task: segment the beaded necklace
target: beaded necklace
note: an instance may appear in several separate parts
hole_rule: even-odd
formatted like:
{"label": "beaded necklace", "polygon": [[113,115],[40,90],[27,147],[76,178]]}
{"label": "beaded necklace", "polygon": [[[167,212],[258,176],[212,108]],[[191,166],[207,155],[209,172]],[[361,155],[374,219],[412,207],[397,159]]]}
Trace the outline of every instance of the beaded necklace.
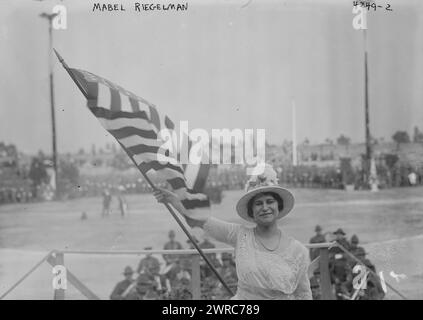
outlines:
{"label": "beaded necklace", "polygon": [[257,234],[255,228],[254,230],[254,235],[257,242],[264,248],[268,251],[273,252],[277,250],[279,248],[281,240],[281,234],[282,236],[280,229],[279,232],[279,239],[277,245],[274,249],[271,249],[265,246],[260,239],[260,238]]}

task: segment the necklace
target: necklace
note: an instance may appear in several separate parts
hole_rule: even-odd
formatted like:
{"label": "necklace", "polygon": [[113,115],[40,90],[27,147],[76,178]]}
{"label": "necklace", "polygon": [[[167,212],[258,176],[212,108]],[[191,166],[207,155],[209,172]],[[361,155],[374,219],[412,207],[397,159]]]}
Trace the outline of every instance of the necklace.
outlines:
{"label": "necklace", "polygon": [[262,247],[264,248],[268,251],[273,252],[275,251],[279,248],[280,244],[281,236],[281,232],[279,229],[279,239],[277,244],[275,248],[273,249],[271,249],[264,245],[260,239],[260,238],[257,234],[255,228],[254,230],[254,234],[255,238]]}

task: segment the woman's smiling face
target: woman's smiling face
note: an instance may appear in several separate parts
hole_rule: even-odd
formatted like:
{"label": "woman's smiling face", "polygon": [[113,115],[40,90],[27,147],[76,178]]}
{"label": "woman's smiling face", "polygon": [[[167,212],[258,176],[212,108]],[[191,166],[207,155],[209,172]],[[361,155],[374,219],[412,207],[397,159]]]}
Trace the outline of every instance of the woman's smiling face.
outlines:
{"label": "woman's smiling face", "polygon": [[260,194],[253,199],[252,204],[253,220],[258,224],[267,225],[271,224],[275,222],[279,214],[278,206],[278,202],[272,195]]}

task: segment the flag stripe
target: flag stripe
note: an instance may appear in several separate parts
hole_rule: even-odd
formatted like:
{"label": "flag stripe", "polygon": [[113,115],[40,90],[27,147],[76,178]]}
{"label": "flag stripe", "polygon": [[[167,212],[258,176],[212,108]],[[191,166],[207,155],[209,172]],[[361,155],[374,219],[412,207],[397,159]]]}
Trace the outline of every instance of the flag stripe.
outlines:
{"label": "flag stripe", "polygon": [[137,112],[128,112],[122,111],[114,112],[102,107],[94,107],[90,109],[94,114],[97,117],[99,117],[111,120],[116,119],[123,118],[134,119],[138,118],[142,119],[149,120],[148,116],[146,112],[142,110]]}
{"label": "flag stripe", "polygon": [[[149,175],[154,176],[158,178],[166,181],[170,179],[179,178],[183,180],[185,184],[185,182],[185,178],[183,174],[169,168],[165,168],[165,169],[158,170],[156,171],[150,170],[148,173]],[[185,189],[186,189],[186,185],[185,185]]]}
{"label": "flag stripe", "polygon": [[96,83],[90,82],[86,84],[87,91],[90,97],[92,97],[91,99],[87,100],[87,104],[89,108],[96,107],[98,106],[98,83]]}
{"label": "flag stripe", "polygon": [[181,201],[183,205],[186,209],[191,209],[205,207],[210,207],[210,202],[208,199],[204,200],[191,200],[185,199]]}
{"label": "flag stripe", "polygon": [[171,186],[174,190],[176,189],[180,189],[186,187],[186,185],[184,179],[177,177],[179,178],[175,178],[169,179],[167,180]]}
{"label": "flag stripe", "polygon": [[183,177],[183,173],[184,173],[180,167],[172,165],[173,164],[164,164],[166,165],[156,162],[146,162],[139,165],[139,169],[143,171],[143,172],[147,172],[150,170],[154,170],[156,171],[169,169],[178,173],[182,175]]}
{"label": "flag stripe", "polygon": [[119,118],[111,120],[99,117],[98,118],[99,120],[107,130],[116,130],[127,127],[133,127],[141,130],[148,131],[153,130],[152,126],[150,122],[144,119],[136,118]]}
{"label": "flag stripe", "polygon": [[129,100],[132,107],[132,109],[134,112],[135,113],[140,111],[139,102],[135,99],[131,97],[130,98]]}
{"label": "flag stripe", "polygon": [[165,124],[166,128],[173,130],[175,129],[175,126],[173,122],[166,116],[165,117]]}
{"label": "flag stripe", "polygon": [[154,131],[150,130],[142,130],[137,128],[131,127],[125,127],[120,129],[112,130],[108,130],[115,138],[120,140],[120,139],[128,137],[133,135],[137,135],[150,139],[156,139],[157,135]]}
{"label": "flag stripe", "polygon": [[122,109],[121,102],[121,98],[118,90],[110,88],[111,101],[110,102],[110,109],[113,111],[121,111]]}
{"label": "flag stripe", "polygon": [[133,155],[132,156],[136,163],[139,165],[143,162],[157,161],[160,162],[165,163],[169,163],[175,165],[177,165],[177,159],[167,156],[161,153],[153,153],[145,152],[145,153]]}
{"label": "flag stripe", "polygon": [[127,96],[123,94],[120,94],[121,102],[121,111],[128,112],[133,112],[133,108],[131,103],[131,99]]}
{"label": "flag stripe", "polygon": [[152,146],[144,144],[140,144],[130,147],[127,148],[127,149],[131,154],[135,155],[139,155],[145,153],[160,153],[166,155],[168,154],[164,153],[165,150],[159,150],[162,148],[159,146]]}
{"label": "flag stripe", "polygon": [[98,106],[100,106],[104,108],[110,108],[111,95],[110,88],[99,83],[97,89],[97,100]]}
{"label": "flag stripe", "polygon": [[150,119],[152,122],[156,127],[158,133],[161,129],[160,122],[160,118],[158,113],[155,107],[153,106],[149,106],[150,115]]}
{"label": "flag stripe", "polygon": [[150,146],[154,146],[158,147],[162,146],[163,142],[159,140],[155,139],[148,139],[137,135],[133,135],[125,138],[120,139],[121,144],[122,144],[127,148],[133,147],[137,145],[142,145],[142,144]]}

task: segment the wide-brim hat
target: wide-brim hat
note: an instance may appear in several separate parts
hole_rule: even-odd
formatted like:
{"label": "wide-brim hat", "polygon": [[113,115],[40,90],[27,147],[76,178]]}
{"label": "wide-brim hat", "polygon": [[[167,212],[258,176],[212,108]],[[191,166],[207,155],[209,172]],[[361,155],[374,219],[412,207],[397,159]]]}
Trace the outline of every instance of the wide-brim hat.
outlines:
{"label": "wide-brim hat", "polygon": [[252,175],[246,185],[246,192],[239,200],[236,206],[236,210],[239,216],[245,220],[252,222],[254,222],[254,219],[248,215],[248,204],[251,199],[260,194],[269,192],[274,193],[280,196],[283,202],[283,209],[278,213],[277,220],[287,215],[293,208],[295,201],[293,194],[288,190],[278,185],[277,174],[271,166],[266,164],[259,174],[255,175]]}
{"label": "wide-brim hat", "polygon": [[126,275],[132,274],[134,273],[133,269],[129,266],[125,267],[123,274]]}
{"label": "wide-brim hat", "polygon": [[335,236],[337,234],[346,235],[344,231],[340,228],[339,228],[334,232]]}

